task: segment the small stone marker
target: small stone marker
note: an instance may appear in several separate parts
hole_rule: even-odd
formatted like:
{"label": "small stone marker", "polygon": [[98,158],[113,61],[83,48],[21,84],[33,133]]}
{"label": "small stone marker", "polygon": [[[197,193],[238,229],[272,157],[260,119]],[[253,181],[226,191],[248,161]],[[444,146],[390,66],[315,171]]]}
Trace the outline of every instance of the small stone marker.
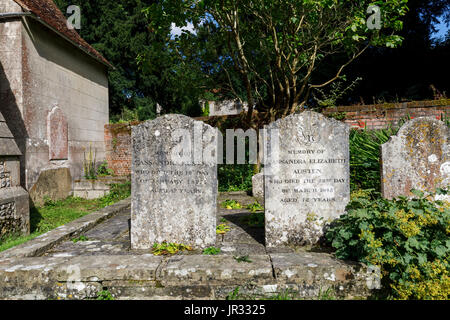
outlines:
{"label": "small stone marker", "polygon": [[253,197],[255,197],[259,203],[263,204],[264,202],[264,172],[262,172],[257,174],[252,177],[252,193]]}
{"label": "small stone marker", "polygon": [[132,249],[149,249],[156,243],[167,241],[203,248],[214,245],[216,240],[216,217],[218,188],[217,173],[217,131],[209,125],[182,115],[166,115],[152,121],[148,121],[132,128],[132,192],[131,239]]}
{"label": "small stone marker", "polygon": [[391,199],[401,196],[412,196],[411,189],[434,192],[436,188],[447,188],[450,184],[450,162],[449,129],[444,122],[433,118],[416,118],[404,124],[396,136],[393,136],[386,144],[382,145],[382,194],[384,198]]}
{"label": "small stone marker", "polygon": [[266,230],[266,246],[275,247],[290,244],[302,245],[317,243],[323,235],[323,227],[344,213],[350,198],[349,171],[349,127],[343,123],[314,112],[307,111],[300,114],[294,114],[279,120],[265,127],[264,145],[265,163],[265,208]]}

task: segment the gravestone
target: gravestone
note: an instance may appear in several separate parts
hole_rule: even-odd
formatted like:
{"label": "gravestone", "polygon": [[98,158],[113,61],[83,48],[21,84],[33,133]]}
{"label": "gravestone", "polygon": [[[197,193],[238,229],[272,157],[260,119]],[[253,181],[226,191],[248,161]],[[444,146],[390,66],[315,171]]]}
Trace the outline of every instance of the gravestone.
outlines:
{"label": "gravestone", "polygon": [[346,212],[345,209],[350,199],[349,170],[349,127],[343,123],[314,112],[307,111],[300,114],[294,114],[265,126],[264,139],[264,151],[266,242],[267,247],[277,247],[290,244],[299,245],[307,245],[317,243],[323,235],[325,226]]}
{"label": "gravestone", "polygon": [[442,121],[432,118],[416,118],[404,124],[396,136],[393,136],[386,144],[382,145],[382,176],[381,178],[382,194],[384,198],[391,199],[401,196],[412,196],[410,191],[414,189],[423,191],[434,192],[436,188],[448,188],[450,181],[450,162],[449,127]]}
{"label": "gravestone", "polygon": [[29,196],[27,192],[20,186],[20,163],[19,159],[21,153],[9,128],[0,111],[0,238],[10,235],[18,235],[16,234],[28,235],[30,231]]}
{"label": "gravestone", "polygon": [[47,120],[47,132],[49,143],[49,160],[68,160],[68,123],[64,114],[62,110],[58,107],[54,107],[48,115]]}
{"label": "gravestone", "polygon": [[131,241],[133,249],[149,249],[156,243],[160,243],[165,241],[191,245],[197,248],[204,248],[215,244],[216,236],[216,217],[218,188],[217,175],[217,131],[209,125],[182,115],[166,115],[155,120],[146,122],[132,128],[132,203],[131,226]]}

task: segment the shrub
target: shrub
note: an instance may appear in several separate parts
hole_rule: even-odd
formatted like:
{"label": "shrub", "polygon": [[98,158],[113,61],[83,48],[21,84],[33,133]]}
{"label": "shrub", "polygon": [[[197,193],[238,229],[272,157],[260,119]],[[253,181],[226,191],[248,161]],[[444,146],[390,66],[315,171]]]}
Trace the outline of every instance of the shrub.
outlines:
{"label": "shrub", "polygon": [[252,178],[254,174],[254,165],[247,164],[245,165],[219,165],[218,170],[219,191],[222,192],[243,191],[247,191],[252,189]]}
{"label": "shrub", "polygon": [[97,175],[101,177],[104,176],[112,176],[114,175],[114,171],[113,170],[108,168],[108,166],[107,161],[103,161],[99,166],[97,170]]}
{"label": "shrub", "polygon": [[[412,190],[417,198],[409,200],[405,197],[392,200],[382,199],[377,192],[360,192],[355,194],[347,209],[348,213],[335,222],[326,233],[326,238],[336,250],[336,258],[357,260],[367,264],[380,267],[382,274],[382,283],[392,290],[393,297],[401,299],[448,299],[450,291],[450,265],[448,260],[450,251],[450,206],[448,202],[434,201],[434,195]],[[448,191],[439,189],[436,194],[447,195]]]}
{"label": "shrub", "polygon": [[203,250],[203,255],[218,255],[221,251],[221,249],[219,248],[214,247],[210,247]]}

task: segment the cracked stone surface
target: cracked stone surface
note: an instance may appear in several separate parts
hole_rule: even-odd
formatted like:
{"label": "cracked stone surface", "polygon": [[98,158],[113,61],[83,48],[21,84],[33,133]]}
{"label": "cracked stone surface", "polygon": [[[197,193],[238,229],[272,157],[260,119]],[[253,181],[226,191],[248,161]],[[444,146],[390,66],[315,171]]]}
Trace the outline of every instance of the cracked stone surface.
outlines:
{"label": "cracked stone surface", "polygon": [[[287,247],[266,249],[264,242],[264,228],[249,227],[242,222],[242,218],[251,214],[247,209],[234,210],[218,209],[217,224],[225,221],[232,230],[224,235],[217,235],[215,246],[221,249],[220,255],[203,255],[200,249],[171,256],[155,256],[148,250],[130,250],[129,220],[130,216],[129,199],[74,222],[27,244],[0,255],[0,299],[95,299],[100,291],[107,290],[117,299],[224,299],[239,286],[240,293],[252,298],[267,297],[290,290],[298,293],[301,298],[316,298],[323,289],[331,288],[338,298],[348,299],[368,297],[371,293],[367,284],[371,279],[366,267],[357,263],[337,260],[329,253],[308,251],[304,248]],[[236,200],[245,206],[254,202],[254,198],[242,193],[228,193],[219,195],[218,204],[228,199]],[[235,258],[249,256],[243,262]]]}

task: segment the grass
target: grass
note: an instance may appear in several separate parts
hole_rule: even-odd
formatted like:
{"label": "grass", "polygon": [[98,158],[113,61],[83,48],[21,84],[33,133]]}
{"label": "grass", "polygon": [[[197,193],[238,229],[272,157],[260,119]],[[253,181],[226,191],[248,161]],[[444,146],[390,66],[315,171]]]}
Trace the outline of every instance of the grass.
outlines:
{"label": "grass", "polygon": [[130,196],[131,194],[131,183],[112,185],[110,194],[104,197],[98,199],[90,200],[72,197],[68,197],[66,200],[54,201],[46,198],[44,206],[30,208],[30,224],[31,234],[28,236],[23,236],[13,235],[0,239],[0,252],[4,251],[33,239],[45,233],[107,206],[111,205]]}

